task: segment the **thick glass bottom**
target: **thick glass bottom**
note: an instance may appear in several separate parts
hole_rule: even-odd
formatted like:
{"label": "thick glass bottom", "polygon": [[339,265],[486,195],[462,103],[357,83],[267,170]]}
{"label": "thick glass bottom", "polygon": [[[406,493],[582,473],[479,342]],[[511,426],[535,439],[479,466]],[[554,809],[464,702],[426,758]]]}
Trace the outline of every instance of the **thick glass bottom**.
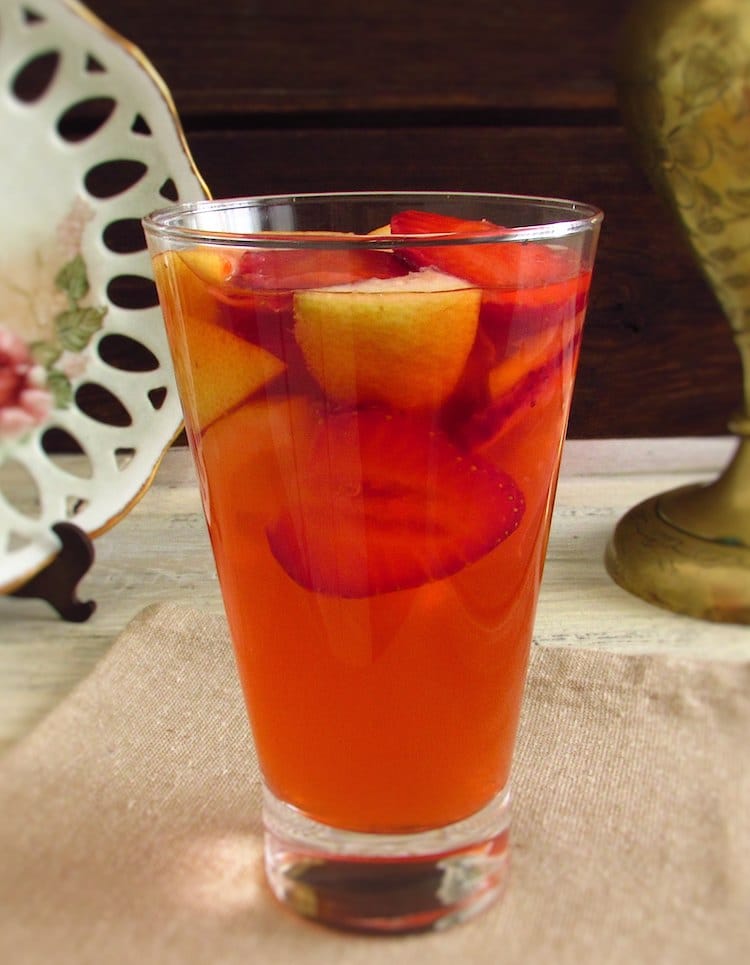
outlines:
{"label": "thick glass bottom", "polygon": [[276,898],[298,913],[332,927],[375,933],[399,933],[438,930],[467,920],[485,909],[503,894],[508,876],[509,858],[510,795],[507,788],[479,812],[467,819],[442,828],[411,834],[371,834],[339,830],[310,819],[264,790],[265,860],[267,877]]}

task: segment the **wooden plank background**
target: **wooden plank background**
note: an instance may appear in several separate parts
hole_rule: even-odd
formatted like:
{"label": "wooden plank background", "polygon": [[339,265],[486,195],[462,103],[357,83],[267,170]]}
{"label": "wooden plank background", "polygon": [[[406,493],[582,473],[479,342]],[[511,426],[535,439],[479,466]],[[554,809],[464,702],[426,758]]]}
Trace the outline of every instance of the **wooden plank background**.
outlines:
{"label": "wooden plank background", "polygon": [[433,0],[429,5],[378,0],[366,2],[291,0],[159,0],[91,0],[89,7],[108,24],[142,49],[171,89],[195,160],[214,196],[342,189],[419,189],[484,190],[572,197],[601,206],[606,214],[569,435],[575,437],[710,435],[724,433],[729,415],[742,402],[739,357],[720,309],[694,264],[675,224],[635,163],[618,113],[615,74],[618,27],[629,0],[542,0],[524,4],[494,0]]}

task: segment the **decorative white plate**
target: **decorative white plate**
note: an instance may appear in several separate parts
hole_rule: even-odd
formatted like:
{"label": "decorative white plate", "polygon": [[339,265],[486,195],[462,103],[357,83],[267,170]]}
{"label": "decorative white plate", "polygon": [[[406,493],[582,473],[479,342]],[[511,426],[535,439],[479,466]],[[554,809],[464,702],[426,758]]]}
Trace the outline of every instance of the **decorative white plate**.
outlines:
{"label": "decorative white plate", "polygon": [[[169,92],[141,53],[73,0],[0,0],[0,353],[0,592],[11,592],[38,571],[60,550],[51,525],[68,521],[94,537],[118,521],[147,489],[163,455],[181,427],[181,413],[160,312],[154,296],[151,267],[138,222],[143,215],[174,200],[196,200],[209,194],[192,161]],[[147,350],[141,371],[128,370],[130,352],[117,352],[126,337]],[[107,397],[120,416],[101,418],[101,396]],[[53,454],[62,442],[79,454],[73,460]]]}

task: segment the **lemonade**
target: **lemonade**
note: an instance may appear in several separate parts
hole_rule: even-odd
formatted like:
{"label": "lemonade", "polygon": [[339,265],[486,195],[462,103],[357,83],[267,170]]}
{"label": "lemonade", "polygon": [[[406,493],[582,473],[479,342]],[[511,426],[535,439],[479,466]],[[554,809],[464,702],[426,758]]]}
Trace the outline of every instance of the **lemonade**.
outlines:
{"label": "lemonade", "polygon": [[331,231],[260,232],[244,244],[229,236],[208,244],[176,244],[155,254],[155,269],[230,629],[264,781],[274,796],[321,825],[370,835],[417,834],[465,820],[496,799],[508,782],[555,487],[591,277],[593,251],[553,240],[528,241],[489,221],[406,207],[357,236]]}

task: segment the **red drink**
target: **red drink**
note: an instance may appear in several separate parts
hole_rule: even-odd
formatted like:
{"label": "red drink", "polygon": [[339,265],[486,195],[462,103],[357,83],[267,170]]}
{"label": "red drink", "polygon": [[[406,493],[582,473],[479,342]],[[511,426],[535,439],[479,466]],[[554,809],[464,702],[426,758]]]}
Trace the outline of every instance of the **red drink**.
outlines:
{"label": "red drink", "polygon": [[556,480],[590,280],[592,255],[565,244],[516,240],[496,225],[405,209],[368,240],[301,232],[261,236],[261,243],[182,247],[157,255],[156,272],[224,599],[264,780],[274,796],[324,826],[369,834],[415,834],[462,821],[484,809],[507,786]]}

